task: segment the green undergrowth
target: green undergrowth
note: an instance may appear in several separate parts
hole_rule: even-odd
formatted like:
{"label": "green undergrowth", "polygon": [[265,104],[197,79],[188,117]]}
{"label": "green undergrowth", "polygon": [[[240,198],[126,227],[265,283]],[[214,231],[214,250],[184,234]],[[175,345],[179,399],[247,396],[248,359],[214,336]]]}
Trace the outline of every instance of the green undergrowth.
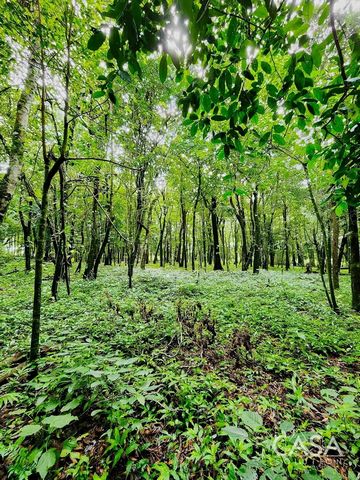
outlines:
{"label": "green undergrowth", "polygon": [[[73,274],[71,297],[67,297],[63,285],[58,303],[50,299],[51,265],[46,265],[41,342],[42,347],[37,376],[33,375],[25,359],[30,337],[33,275],[19,272],[0,276],[0,410],[0,478],[92,479],[207,479],[278,480],[290,478],[307,480],[326,479],[333,480],[356,479],[359,471],[360,428],[359,387],[360,319],[349,310],[349,278],[343,275],[338,295],[342,313],[336,316],[327,306],[318,275],[276,271],[253,274],[239,271],[198,273],[167,268],[136,271],[134,289],[128,291],[125,268],[104,266],[97,281],[85,281]],[[12,271],[16,265],[11,262],[1,268],[4,273]]]}

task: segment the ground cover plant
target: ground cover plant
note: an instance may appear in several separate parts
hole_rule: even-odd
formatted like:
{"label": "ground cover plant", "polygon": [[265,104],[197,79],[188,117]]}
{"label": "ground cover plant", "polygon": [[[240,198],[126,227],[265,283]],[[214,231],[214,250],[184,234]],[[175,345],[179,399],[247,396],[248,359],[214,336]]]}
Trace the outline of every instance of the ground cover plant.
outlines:
{"label": "ground cover plant", "polygon": [[[29,367],[24,361],[31,327],[24,324],[24,312],[31,312],[31,274],[20,273],[1,276],[1,288],[8,293],[1,300],[2,375],[1,384],[1,455],[3,459],[2,475],[11,478],[32,478],[36,471],[41,478],[165,478],[317,479],[356,478],[358,472],[359,430],[359,318],[346,308],[340,318],[327,307],[319,277],[299,272],[263,272],[256,276],[246,272],[197,273],[154,268],[136,274],[136,287],[128,291],[125,268],[107,267],[94,283],[74,277],[72,296],[46,302],[42,335],[42,349],[37,376],[28,381]],[[347,305],[348,288],[340,291],[341,305]],[[331,441],[341,452],[326,449]],[[45,292],[50,290],[50,280],[45,283]],[[10,358],[17,366],[8,364]]]}
{"label": "ground cover plant", "polygon": [[360,257],[359,227],[360,181],[360,2],[353,0],[0,0],[0,480],[101,479],[360,480],[359,369]]}

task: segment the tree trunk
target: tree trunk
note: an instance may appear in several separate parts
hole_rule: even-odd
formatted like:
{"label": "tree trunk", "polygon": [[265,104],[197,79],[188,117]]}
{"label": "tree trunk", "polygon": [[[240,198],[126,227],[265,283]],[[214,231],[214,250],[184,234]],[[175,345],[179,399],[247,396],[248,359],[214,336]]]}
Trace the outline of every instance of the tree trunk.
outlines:
{"label": "tree trunk", "polygon": [[289,232],[287,214],[287,206],[284,202],[283,207],[283,214],[284,234],[284,247],[285,253],[285,266],[286,270],[290,270],[290,265],[289,244]]}
{"label": "tree trunk", "polygon": [[128,287],[132,289],[132,281],[135,262],[138,252],[140,244],[140,239],[141,233],[143,226],[143,195],[145,176],[145,167],[139,169],[136,175],[136,179],[137,201],[136,205],[135,226],[135,232],[134,239],[132,243],[129,247],[128,260]]}
{"label": "tree trunk", "polygon": [[196,194],[193,208],[192,229],[192,246],[191,259],[192,271],[196,270],[195,269],[196,246],[196,214],[198,203],[200,198],[201,190],[201,171],[199,166],[198,173],[198,186]]}
{"label": "tree trunk", "polygon": [[10,147],[6,149],[9,157],[9,169],[0,182],[0,225],[2,224],[9,205],[19,181],[21,174],[24,152],[25,136],[28,126],[29,114],[34,94],[37,76],[37,71],[34,57],[30,56],[29,65],[23,89],[17,104],[16,117],[12,134],[12,143]]}
{"label": "tree trunk", "polygon": [[355,311],[360,312],[360,260],[359,241],[359,237],[357,215],[357,211],[355,206],[349,206],[348,214],[349,218],[349,242],[350,252],[349,259],[351,280],[352,300],[352,307]]}
{"label": "tree trunk", "polygon": [[339,258],[339,220],[334,210],[333,210],[331,214],[332,246],[332,271],[334,288],[337,289],[339,288],[339,270],[338,266]]}
{"label": "tree trunk", "polygon": [[94,279],[94,267],[97,254],[99,246],[98,229],[97,220],[97,214],[99,195],[99,178],[95,176],[93,188],[92,217],[91,240],[87,260],[87,264],[83,276],[84,279]]}
{"label": "tree trunk", "polygon": [[32,202],[29,202],[28,206],[29,208],[28,215],[28,219],[29,220],[25,221],[24,214],[20,208],[19,215],[21,224],[23,232],[24,244],[25,271],[28,272],[31,270],[31,228],[32,206]]}
{"label": "tree trunk", "polygon": [[258,188],[257,185],[253,193],[253,212],[254,234],[254,240],[253,238],[254,246],[253,269],[253,273],[258,273],[261,265],[261,259],[260,244],[261,242],[260,223],[258,211]]}
{"label": "tree trunk", "polygon": [[241,259],[242,271],[246,271],[249,265],[248,258],[247,236],[246,233],[246,223],[245,212],[240,200],[239,196],[235,192],[236,207],[234,203],[232,197],[230,197],[230,203],[235,213],[237,219],[240,226],[242,238],[242,246]]}
{"label": "tree trunk", "polygon": [[216,197],[213,196],[211,199],[211,219],[213,239],[213,256],[214,266],[213,270],[224,270],[221,263],[220,250],[219,238],[218,227],[218,217],[216,211],[217,206],[217,202]]}

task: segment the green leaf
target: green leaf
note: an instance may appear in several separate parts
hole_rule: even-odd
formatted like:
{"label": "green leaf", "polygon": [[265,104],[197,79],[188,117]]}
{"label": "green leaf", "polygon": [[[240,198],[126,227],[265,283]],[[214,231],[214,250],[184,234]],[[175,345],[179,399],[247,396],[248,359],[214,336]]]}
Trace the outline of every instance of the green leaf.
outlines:
{"label": "green leaf", "polygon": [[215,86],[211,86],[209,93],[212,101],[216,104],[218,101],[219,97],[219,93]]}
{"label": "green leaf", "polygon": [[31,425],[27,425],[21,428],[16,434],[17,437],[25,437],[33,435],[40,431],[42,429],[42,425],[32,424]]}
{"label": "green leaf", "polygon": [[266,18],[268,16],[268,12],[265,6],[261,5],[254,11],[253,15],[258,17],[261,18]]}
{"label": "green leaf", "polygon": [[294,428],[294,424],[292,422],[285,420],[280,423],[280,429],[282,433],[287,433],[293,430]]}
{"label": "green leaf", "polygon": [[345,200],[341,200],[337,205],[335,209],[335,212],[337,216],[341,216],[343,213],[347,211],[348,207],[348,205],[346,201]]}
{"label": "green leaf", "polygon": [[305,0],[304,6],[303,9],[303,14],[305,18],[309,21],[312,17],[314,12],[314,5],[312,0]]}
{"label": "green leaf", "polygon": [[264,72],[270,74],[272,71],[272,69],[269,63],[264,61],[261,61],[261,67]]}
{"label": "green leaf", "polygon": [[116,105],[117,101],[114,91],[111,89],[108,90],[108,95],[111,102],[115,105]]}
{"label": "green leaf", "polygon": [[275,125],[274,127],[274,131],[277,133],[283,133],[281,132],[285,131],[285,126],[281,125]]}
{"label": "green leaf", "polygon": [[342,480],[343,477],[333,468],[328,466],[322,470],[322,473],[323,477],[329,480]]}
{"label": "green leaf", "polygon": [[227,426],[222,429],[220,433],[223,435],[228,435],[231,439],[235,440],[239,439],[244,440],[248,438],[248,434],[246,430],[239,428],[235,426]]}
{"label": "green leaf", "polygon": [[88,41],[87,48],[93,51],[94,51],[98,50],[102,45],[105,42],[106,36],[101,30],[96,30],[93,34]]}
{"label": "green leaf", "polygon": [[298,126],[301,130],[304,130],[306,126],[306,121],[304,117],[299,117],[297,122]]}
{"label": "green leaf", "polygon": [[312,144],[308,144],[306,147],[306,153],[309,158],[313,158],[312,157],[315,153],[315,146]]}
{"label": "green leaf", "polygon": [[57,449],[52,448],[43,453],[40,457],[37,463],[36,470],[36,472],[40,474],[41,479],[45,479],[49,470],[55,465],[57,459],[56,450]]}
{"label": "green leaf", "polygon": [[60,411],[63,413],[74,409],[80,405],[82,401],[83,398],[84,397],[80,396],[67,403],[67,404],[62,407]]}
{"label": "green leaf", "polygon": [[205,111],[208,112],[211,110],[211,99],[209,95],[205,93],[201,98],[201,103]]}
{"label": "green leaf", "polygon": [[191,136],[195,136],[197,132],[198,128],[198,123],[193,123],[193,124],[190,129],[190,132]]}
{"label": "green leaf", "polygon": [[343,119],[338,115],[335,115],[335,116],[331,123],[332,127],[333,128],[335,132],[341,133],[344,129]]}
{"label": "green leaf", "polygon": [[305,84],[305,77],[303,71],[299,69],[296,69],[295,72],[295,83],[296,87],[298,90],[302,90],[304,88]]}
{"label": "green leaf", "polygon": [[164,83],[167,77],[167,57],[166,53],[164,53],[161,58],[159,66],[159,77],[161,82]]}
{"label": "green leaf", "polygon": [[247,426],[253,430],[256,430],[263,425],[263,420],[261,416],[256,412],[250,411],[244,411],[240,413],[240,417],[243,423]]}
{"label": "green leaf", "polygon": [[217,121],[222,121],[226,120],[226,117],[222,115],[213,115],[211,118],[212,120]]}
{"label": "green leaf", "polygon": [[121,44],[120,38],[119,31],[116,27],[112,27],[110,31],[109,38],[109,43],[110,49],[115,59],[118,55]]}
{"label": "green leaf", "polygon": [[179,5],[180,9],[186,17],[187,17],[191,20],[193,16],[193,10],[192,8],[193,4],[193,0],[179,0]]}
{"label": "green leaf", "polygon": [[63,415],[55,415],[47,417],[43,420],[43,423],[50,426],[52,428],[62,428],[66,426],[72,422],[73,421],[78,419],[78,417],[70,414],[67,414]]}
{"label": "green leaf", "polygon": [[238,24],[237,19],[234,17],[232,17],[229,24],[227,31],[227,41],[228,45],[232,47],[235,45],[237,36]]}
{"label": "green leaf", "polygon": [[97,91],[92,94],[92,98],[97,99],[95,98],[99,98],[105,96],[105,91],[101,90],[99,91]]}
{"label": "green leaf", "polygon": [[317,44],[314,44],[312,47],[311,55],[313,60],[313,64],[317,67],[319,67],[321,66],[322,54],[322,47]]}
{"label": "green leaf", "polygon": [[273,137],[272,137],[275,142],[280,145],[285,145],[286,143],[285,139],[280,135],[275,133],[274,135],[273,133]]}
{"label": "green leaf", "polygon": [[265,145],[269,140],[271,135],[271,132],[268,132],[266,133],[261,137],[259,141],[259,145],[260,147]]}

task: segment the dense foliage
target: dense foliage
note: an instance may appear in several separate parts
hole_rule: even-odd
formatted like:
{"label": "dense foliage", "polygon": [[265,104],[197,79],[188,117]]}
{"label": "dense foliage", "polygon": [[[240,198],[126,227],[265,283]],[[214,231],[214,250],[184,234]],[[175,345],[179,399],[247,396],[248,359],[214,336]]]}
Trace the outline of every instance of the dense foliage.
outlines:
{"label": "dense foliage", "polygon": [[135,478],[184,479],[191,478],[261,480],[295,478],[356,479],[358,474],[359,428],[359,365],[360,259],[358,217],[360,198],[360,11],[357,0],[112,0],[0,0],[0,348],[0,441],[0,478]]}

